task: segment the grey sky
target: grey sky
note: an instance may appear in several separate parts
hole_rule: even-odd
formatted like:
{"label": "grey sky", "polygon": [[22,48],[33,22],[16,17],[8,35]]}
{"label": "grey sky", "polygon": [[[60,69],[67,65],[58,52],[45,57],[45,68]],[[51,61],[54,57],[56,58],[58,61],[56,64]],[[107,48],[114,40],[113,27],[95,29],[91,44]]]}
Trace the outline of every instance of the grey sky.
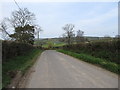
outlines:
{"label": "grey sky", "polygon": [[[79,29],[84,31],[86,36],[102,36],[106,35],[115,36],[118,32],[118,3],[116,2],[31,2],[18,2],[19,6],[23,8],[27,8],[36,15],[37,20],[36,23],[41,26],[44,31],[42,32],[41,33],[41,37],[44,38],[53,37],[57,37],[61,36],[64,32],[62,29],[62,27],[66,24],[67,24],[71,23],[75,25],[75,32]],[[11,14],[11,12],[18,9],[14,2],[4,2],[6,3],[2,3],[2,12],[3,16],[1,17],[0,18],[1,20],[3,17],[9,17]]]}

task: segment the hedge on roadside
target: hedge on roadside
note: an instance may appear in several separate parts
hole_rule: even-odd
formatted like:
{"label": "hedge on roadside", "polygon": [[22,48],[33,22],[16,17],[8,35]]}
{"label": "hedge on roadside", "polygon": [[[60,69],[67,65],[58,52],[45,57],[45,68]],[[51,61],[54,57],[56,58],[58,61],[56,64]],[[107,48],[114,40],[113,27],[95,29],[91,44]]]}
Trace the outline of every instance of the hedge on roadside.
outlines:
{"label": "hedge on roadside", "polygon": [[117,40],[107,41],[97,42],[83,43],[78,44],[68,45],[63,46],[63,49],[66,50],[72,51],[78,53],[83,53],[94,56],[100,58],[105,59],[109,61],[115,62],[120,64],[120,60],[119,62],[120,58],[120,52],[119,54],[120,46],[119,48],[120,44],[120,38],[119,40],[115,39]]}
{"label": "hedge on roadside", "polygon": [[28,44],[15,42],[11,41],[2,41],[2,60],[3,64],[5,61],[6,63],[8,59],[9,60],[14,57],[16,56],[23,55],[28,52],[32,50],[34,47],[33,46]]}

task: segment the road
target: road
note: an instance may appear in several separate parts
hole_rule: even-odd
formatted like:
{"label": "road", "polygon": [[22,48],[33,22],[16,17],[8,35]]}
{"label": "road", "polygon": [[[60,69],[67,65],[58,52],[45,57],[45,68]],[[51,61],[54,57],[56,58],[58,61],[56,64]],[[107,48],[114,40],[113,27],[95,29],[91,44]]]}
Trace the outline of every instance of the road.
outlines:
{"label": "road", "polygon": [[115,74],[101,68],[85,62],[79,60],[67,55],[57,52],[53,50],[45,50],[38,59],[36,63],[33,67],[33,71],[30,75],[28,80],[26,84],[26,88],[117,88],[118,86],[118,76]]}

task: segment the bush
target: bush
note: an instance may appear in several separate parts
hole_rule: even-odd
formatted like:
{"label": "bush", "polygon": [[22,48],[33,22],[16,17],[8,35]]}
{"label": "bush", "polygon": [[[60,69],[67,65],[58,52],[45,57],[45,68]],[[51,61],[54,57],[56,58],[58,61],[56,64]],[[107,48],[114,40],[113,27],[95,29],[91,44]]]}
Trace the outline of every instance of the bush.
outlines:
{"label": "bush", "polygon": [[10,41],[3,41],[2,44],[2,59],[3,63],[7,61],[7,60],[16,56],[23,55],[33,49],[34,47],[31,45],[23,43],[19,43]]}
{"label": "bush", "polygon": [[106,59],[106,60],[115,62],[120,64],[120,60],[119,62],[120,58],[120,52],[119,54],[120,46],[119,48],[120,43],[120,40],[119,39],[115,39],[111,41],[94,42],[86,43],[75,44],[67,46],[69,45],[67,45],[63,46],[63,49],[66,50],[72,51],[78,53],[85,53],[99,58]]}

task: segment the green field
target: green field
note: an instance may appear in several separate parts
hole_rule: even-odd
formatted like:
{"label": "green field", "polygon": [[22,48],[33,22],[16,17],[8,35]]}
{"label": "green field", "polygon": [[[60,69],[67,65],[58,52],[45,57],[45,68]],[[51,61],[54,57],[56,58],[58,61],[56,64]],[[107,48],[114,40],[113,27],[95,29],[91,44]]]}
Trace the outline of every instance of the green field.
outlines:
{"label": "green field", "polygon": [[52,47],[60,47],[66,45],[65,43],[50,43],[52,44],[47,43],[42,46],[42,47],[47,48],[49,48],[50,44]]}
{"label": "green field", "polygon": [[[36,39],[34,44],[38,45],[36,44],[41,45],[43,46],[41,47],[48,48],[49,46],[56,47],[62,46],[66,45],[66,43],[61,41],[61,38],[47,38],[43,39],[40,39],[39,41]],[[88,41],[91,42],[102,42],[107,41],[105,42],[113,40],[113,38],[109,38],[99,37],[87,37],[86,35],[85,39],[86,37]],[[73,43],[74,44],[76,44],[75,40]]]}
{"label": "green field", "polygon": [[47,37],[46,39],[42,39],[38,41],[35,41],[35,44],[40,43],[38,44],[45,48],[54,47],[60,47],[64,45],[66,45],[66,43],[65,42],[61,42],[60,39],[61,38],[50,38],[48,39]]}

